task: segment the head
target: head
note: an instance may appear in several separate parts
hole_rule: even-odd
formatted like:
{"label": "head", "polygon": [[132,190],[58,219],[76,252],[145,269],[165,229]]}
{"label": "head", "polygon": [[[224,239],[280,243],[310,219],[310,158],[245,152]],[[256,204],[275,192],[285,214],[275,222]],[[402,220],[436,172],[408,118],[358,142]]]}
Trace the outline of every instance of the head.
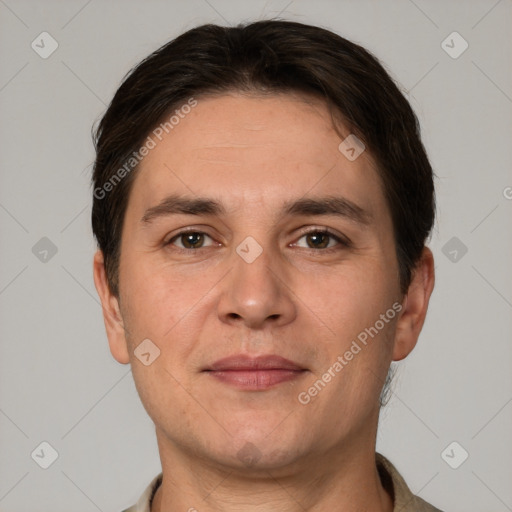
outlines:
{"label": "head", "polygon": [[[421,141],[418,123],[409,103],[375,57],[358,45],[322,28],[284,21],[263,21],[231,28],[209,25],[193,28],[153,53],[130,72],[116,93],[95,134],[96,152],[92,222],[98,245],[94,266],[95,281],[102,303],[111,352],[120,363],[131,363],[138,391],[162,441],[223,464],[242,464],[243,449],[257,450],[260,465],[274,468],[339,447],[370,446],[374,439],[381,394],[391,362],[401,360],[411,352],[421,331],[434,283],[432,254],[425,245],[434,221],[433,173]],[[211,376],[214,362],[235,353],[253,356],[276,354],[295,362],[303,370],[291,379],[259,390],[242,390]],[[145,365],[136,355],[149,352]]]}

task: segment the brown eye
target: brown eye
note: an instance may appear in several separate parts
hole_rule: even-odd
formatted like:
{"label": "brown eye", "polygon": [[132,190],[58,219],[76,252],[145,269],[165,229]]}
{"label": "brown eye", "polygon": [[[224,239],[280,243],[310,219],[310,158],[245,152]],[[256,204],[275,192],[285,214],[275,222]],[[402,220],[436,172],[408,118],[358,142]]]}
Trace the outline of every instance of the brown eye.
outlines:
{"label": "brown eye", "polygon": [[306,238],[309,248],[326,248],[329,244],[329,240],[331,236],[325,233],[321,232],[317,232],[313,233],[306,234]]}
{"label": "brown eye", "polygon": [[[299,240],[295,245],[309,249],[334,249],[338,246],[343,246],[348,247],[349,243],[344,240],[340,237],[328,231],[322,230],[317,230],[315,231],[311,231],[302,235]],[[305,238],[305,243],[299,241]]]}
{"label": "brown eye", "polygon": [[184,249],[199,249],[206,246],[204,241],[207,239],[212,239],[204,233],[200,232],[189,231],[180,233],[171,239],[166,245],[175,245],[179,248]]}

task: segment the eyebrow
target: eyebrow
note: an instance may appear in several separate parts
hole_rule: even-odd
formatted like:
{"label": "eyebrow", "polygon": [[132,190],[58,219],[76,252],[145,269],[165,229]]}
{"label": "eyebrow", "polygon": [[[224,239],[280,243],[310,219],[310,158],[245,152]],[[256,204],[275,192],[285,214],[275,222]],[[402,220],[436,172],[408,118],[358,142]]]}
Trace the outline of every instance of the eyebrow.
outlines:
{"label": "eyebrow", "polygon": [[[372,222],[373,218],[371,214],[355,203],[343,197],[336,196],[304,198],[285,202],[281,211],[281,215],[298,216],[313,216],[332,215],[342,217],[366,227]],[[148,208],[141,219],[142,223],[147,224],[158,218],[176,214],[219,216],[226,214],[226,210],[222,204],[213,199],[205,198],[192,198],[179,195],[170,195],[162,200],[158,205]]]}
{"label": "eyebrow", "polygon": [[163,199],[158,205],[148,208],[141,219],[141,222],[148,223],[157,218],[174,214],[202,215],[219,216],[225,214],[225,208],[218,202],[212,199],[202,198],[192,198],[176,195],[172,195]]}
{"label": "eyebrow", "polygon": [[346,218],[351,221],[364,226],[370,225],[372,220],[372,215],[361,207],[353,202],[343,197],[335,196],[326,196],[328,197],[310,198],[302,198],[298,200],[285,203],[283,210],[286,215],[296,216],[303,215],[317,216],[326,215],[332,215]]}

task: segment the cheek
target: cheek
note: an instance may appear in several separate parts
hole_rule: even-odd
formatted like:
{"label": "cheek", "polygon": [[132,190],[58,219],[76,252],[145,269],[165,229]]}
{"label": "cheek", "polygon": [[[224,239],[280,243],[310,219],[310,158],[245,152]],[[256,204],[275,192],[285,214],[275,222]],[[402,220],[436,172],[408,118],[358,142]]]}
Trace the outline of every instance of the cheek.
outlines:
{"label": "cheek", "polygon": [[[171,372],[181,381],[193,370],[197,364],[195,352],[200,335],[215,307],[212,291],[220,277],[214,273],[193,272],[189,269],[166,266],[158,267],[143,259],[151,260],[142,256],[139,262],[127,258],[125,268],[134,268],[132,273],[125,272],[122,293],[122,312],[127,332],[127,338],[133,364],[139,365],[139,361],[135,361],[133,353],[138,344],[147,338],[154,342],[161,352],[156,362]],[[166,381],[171,377],[164,372],[157,375]],[[156,376],[150,376],[153,381]]]}
{"label": "cheek", "polygon": [[180,425],[185,421],[189,423],[196,419],[200,423],[200,413],[194,405],[193,401],[180,383],[183,382],[183,378],[175,372],[161,356],[150,366],[144,366],[138,361],[134,361],[132,365],[133,376],[138,394],[145,409],[156,425],[168,425],[169,431],[173,431],[173,426]]}
{"label": "cheek", "polygon": [[[194,315],[190,310],[193,303],[197,302],[196,296],[183,299],[182,287],[174,286],[170,283],[155,282],[149,279],[134,279],[131,284],[126,286],[125,293],[128,300],[124,301],[122,311],[127,333],[127,339],[133,376],[138,393],[149,416],[158,424],[166,422],[179,424],[186,415],[191,416],[190,399],[182,386],[188,387],[192,365],[188,364],[194,348]],[[142,351],[137,349],[148,338],[157,348],[151,348],[151,361],[147,366],[143,362]]]}
{"label": "cheek", "polygon": [[126,313],[131,322],[132,329],[139,335],[157,339],[162,339],[185,314],[192,304],[200,299],[201,295],[200,283],[189,277],[182,271],[166,267],[154,262],[154,258],[146,253],[134,253],[126,255],[120,266],[120,276],[122,297]]}
{"label": "cheek", "polygon": [[295,292],[303,301],[307,309],[311,311],[320,323],[325,323],[332,335],[344,338],[355,335],[361,330],[373,324],[379,317],[383,313],[392,306],[395,295],[395,286],[389,277],[389,271],[380,259],[364,258],[359,261],[355,259],[343,266],[336,268],[328,267],[315,273],[315,278],[311,280],[311,274],[302,274],[296,282]]}
{"label": "cheek", "polygon": [[394,288],[380,260],[350,264],[334,273],[331,268],[323,275],[317,275],[314,284],[308,276],[303,277],[301,291],[296,294],[307,299],[307,307],[303,310],[310,318],[310,329],[315,322],[324,335],[318,342],[322,363],[312,377],[311,384],[331,370],[332,380],[328,390],[322,392],[326,401],[333,399],[344,412],[347,408],[355,411],[365,402],[372,408],[376,403],[385,380],[392,354],[397,314],[393,308],[394,300]]}

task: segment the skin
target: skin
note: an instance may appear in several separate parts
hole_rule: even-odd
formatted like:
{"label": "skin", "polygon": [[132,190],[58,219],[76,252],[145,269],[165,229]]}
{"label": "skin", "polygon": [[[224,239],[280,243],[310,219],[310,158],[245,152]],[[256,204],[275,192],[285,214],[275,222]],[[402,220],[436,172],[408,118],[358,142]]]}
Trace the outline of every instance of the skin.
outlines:
{"label": "skin", "polygon": [[[94,257],[94,279],[102,304],[111,353],[118,362],[130,365],[143,404],[155,425],[164,477],[151,508],[153,512],[195,509],[205,511],[391,511],[394,503],[381,484],[375,465],[375,447],[380,395],[391,360],[402,360],[413,350],[423,325],[435,279],[432,252],[426,247],[405,297],[400,292],[391,217],[375,165],[368,150],[351,163],[338,149],[340,140],[324,104],[315,98],[292,95],[256,96],[237,93],[198,98],[198,105],[144,158],[134,182],[124,220],[119,271],[119,299],[109,292],[101,251]],[[308,369],[298,378],[262,391],[239,390],[220,382],[201,369],[217,360],[236,353],[281,355]],[[400,312],[305,406],[298,401],[299,392],[307,391],[350,346],[359,333],[375,323],[396,301],[404,306]],[[367,226],[340,215],[282,215],[284,201],[336,195],[348,199],[366,211],[371,219]],[[226,211],[222,216],[172,214],[141,222],[146,211],[171,194],[211,198],[221,203]],[[134,356],[135,348],[147,337],[160,349],[160,356],[147,367]],[[254,238],[264,251],[250,264],[240,257],[235,249],[248,235]],[[188,226],[205,235],[192,240],[175,235]],[[321,233],[326,228],[351,241],[348,247]],[[241,449],[254,456],[252,465],[237,455]]]}

